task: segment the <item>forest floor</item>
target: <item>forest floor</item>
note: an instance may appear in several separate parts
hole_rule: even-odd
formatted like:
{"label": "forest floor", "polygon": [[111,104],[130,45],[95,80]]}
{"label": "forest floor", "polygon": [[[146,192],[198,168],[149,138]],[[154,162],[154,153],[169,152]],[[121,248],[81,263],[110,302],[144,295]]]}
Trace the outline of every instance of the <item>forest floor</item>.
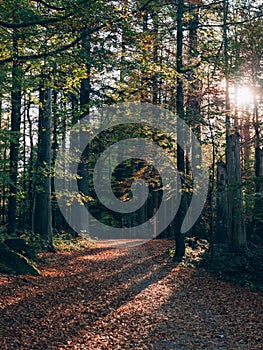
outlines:
{"label": "forest floor", "polygon": [[221,349],[256,350],[263,349],[263,293],[250,291],[247,287],[242,287],[216,279],[203,269],[188,265],[184,262],[177,264],[171,261],[168,252],[174,242],[166,240],[154,240],[132,248],[115,248],[95,245],[88,249],[68,252],[45,253],[40,256],[38,267],[42,273],[41,277],[0,275],[0,350],[7,350],[55,350],[66,349],[111,350],[150,349],[163,350],[167,349],[182,350]]}

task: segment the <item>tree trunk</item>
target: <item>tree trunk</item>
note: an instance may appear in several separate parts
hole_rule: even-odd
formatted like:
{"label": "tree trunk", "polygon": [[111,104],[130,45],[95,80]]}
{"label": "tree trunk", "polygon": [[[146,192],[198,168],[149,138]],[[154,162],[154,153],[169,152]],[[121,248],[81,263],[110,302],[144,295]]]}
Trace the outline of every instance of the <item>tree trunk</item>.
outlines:
{"label": "tree trunk", "polygon": [[18,50],[18,46],[16,34],[14,31],[13,38],[13,49],[14,55],[12,71],[12,80],[11,103],[11,130],[12,138],[10,142],[10,184],[8,202],[8,230],[9,234],[15,234],[16,229],[17,209],[17,187],[18,169],[19,147],[20,130],[21,118],[21,106],[22,74],[22,70],[17,60]]}
{"label": "tree trunk", "polygon": [[231,250],[237,250],[246,244],[246,233],[245,229],[243,208],[242,187],[241,173],[240,158],[240,147],[239,136],[237,132],[227,137],[229,138],[228,143],[229,146],[227,150],[227,176],[228,198],[228,236]]}
{"label": "tree trunk", "polygon": [[80,100],[81,112],[84,114],[81,116],[88,115],[89,113],[89,109],[91,85],[90,77],[91,71],[91,38],[90,33],[88,29],[86,29],[84,33],[82,35],[82,44],[85,55],[86,63],[86,73],[87,77],[83,79],[82,79],[81,83],[80,96]]}
{"label": "tree trunk", "polygon": [[[6,181],[3,181],[1,185],[1,196],[0,205],[1,209],[0,216],[0,222],[2,223],[6,223],[6,208],[7,194],[7,190]],[[5,140],[1,146],[1,152],[3,152],[3,159],[1,156],[1,159],[3,163],[3,169],[0,170],[2,170],[4,174],[8,171],[7,168],[8,158],[7,160],[8,142]],[[3,108],[2,101],[2,96],[0,96],[0,126],[1,130],[5,130],[6,124],[4,121],[3,116],[3,111],[2,106]]]}
{"label": "tree trunk", "polygon": [[[149,54],[146,48],[146,47],[148,43],[148,39],[145,39],[145,37],[143,37],[143,47],[142,51],[143,59],[144,64],[143,62],[141,69],[141,75],[140,90],[141,88],[140,95],[140,99],[141,103],[150,102],[148,94],[148,81],[147,76],[148,72],[146,63],[145,63]],[[148,30],[148,27],[149,13],[148,9],[143,10],[142,28],[143,34],[147,34]]]}
{"label": "tree trunk", "polygon": [[22,184],[23,198],[25,198],[25,205],[22,206],[20,202],[19,204],[20,210],[19,227],[25,229],[27,225],[27,220],[26,222],[28,210],[28,202],[26,197],[27,191],[27,182],[28,184],[27,175],[27,151],[26,134],[27,130],[26,123],[26,116],[28,112],[29,114],[28,107],[29,109],[28,103],[24,102],[23,124],[22,122],[23,128],[23,139],[22,143],[23,149],[22,153],[23,155],[22,159],[23,163]]}
{"label": "tree trunk", "polygon": [[[153,59],[153,64],[158,64],[158,59],[159,61],[158,54],[158,29],[159,25],[158,20],[158,16],[156,12],[152,10],[151,15],[153,23],[153,36],[154,34],[153,43],[153,56],[152,61]],[[152,80],[152,102],[153,104],[157,104],[158,102],[159,91],[158,90],[158,82],[157,73],[153,73]]]}
{"label": "tree trunk", "polygon": [[[88,29],[83,33],[82,44],[86,61],[85,63],[86,67],[86,71],[87,77],[81,81],[80,98],[80,104],[81,114],[80,118],[84,117],[89,118],[90,104],[91,82],[90,78],[91,70],[91,36]],[[89,174],[88,170],[89,154],[89,145],[87,145],[83,153],[79,163],[78,172],[78,176],[80,177],[78,181],[78,190],[81,195],[87,196],[89,192]],[[82,217],[80,213],[72,210],[71,215],[75,217],[73,221],[78,223],[77,232],[75,232],[76,235],[81,232],[87,234],[89,230],[88,227],[89,223],[85,222]],[[83,198],[83,203],[86,204],[86,202]]]}
{"label": "tree trunk", "polygon": [[[201,98],[201,82],[198,76],[195,71],[196,69],[198,59],[198,37],[199,15],[199,1],[189,1],[189,15],[190,17],[188,25],[189,29],[188,41],[189,39],[188,58],[190,67],[187,79],[189,83],[188,88],[187,94],[186,111],[186,122],[193,126],[193,131],[200,142],[201,140],[200,112]],[[185,169],[188,180],[191,171],[190,167],[190,163],[188,157],[190,158],[191,154],[195,155],[195,163],[198,168],[201,164],[201,153],[197,150],[193,148],[191,152],[191,147],[196,147],[193,145],[191,145],[190,135],[186,138],[187,140],[186,150]],[[198,219],[193,227],[187,234],[197,236],[201,232],[200,217]],[[190,193],[192,192],[190,191],[186,193],[187,199],[187,204],[189,205],[191,198]],[[189,184],[185,185],[189,188]]]}
{"label": "tree trunk", "polygon": [[34,197],[33,192],[33,182],[34,162],[34,151],[33,130],[33,121],[31,120],[30,111],[31,98],[29,95],[29,99],[27,111],[26,116],[27,114],[28,131],[29,135],[30,147],[30,152],[28,164],[28,178],[29,176],[27,191],[28,210],[27,217],[27,222],[29,227],[32,231],[32,221],[33,201]]}
{"label": "tree trunk", "polygon": [[[254,236],[258,237],[263,240],[263,150],[260,146],[260,139],[261,141],[259,118],[258,102],[255,93],[253,102],[254,106],[253,115],[253,120],[255,132],[255,189],[256,193],[254,207],[254,215],[253,220],[254,228],[253,232]],[[253,81],[254,90],[256,86],[256,75],[254,72],[254,68],[252,65]]]}
{"label": "tree trunk", "polygon": [[54,105],[53,112],[53,126],[52,124],[53,130],[53,137],[51,147],[52,151],[51,164],[52,173],[51,180],[51,196],[52,218],[52,223],[53,229],[57,230],[58,231],[62,230],[62,214],[60,211],[57,201],[55,189],[55,176],[54,172],[57,154],[59,146],[58,141],[58,136],[59,132],[58,128],[59,124],[59,114],[60,110],[58,109],[57,92],[53,91],[53,107]]}
{"label": "tree trunk", "polygon": [[230,118],[229,114],[231,105],[230,104],[229,83],[229,68],[228,41],[227,21],[228,15],[228,0],[224,0],[223,5],[223,36],[224,56],[224,60],[225,68],[224,66],[225,86],[225,103],[226,115],[225,119],[226,133],[226,153],[227,151],[229,138],[228,137],[230,133]]}
{"label": "tree trunk", "polygon": [[255,151],[256,163],[256,195],[254,209],[254,235],[263,240],[263,149],[260,149],[258,145]]}
{"label": "tree trunk", "polygon": [[[176,56],[177,60],[177,74],[178,72],[177,80],[176,103],[176,109],[178,117],[184,120],[184,100],[183,83],[182,79],[180,75],[183,69],[183,20],[184,0],[179,0],[177,10],[177,52]],[[182,223],[186,213],[186,209],[187,201],[185,192],[183,190],[182,194],[180,206],[176,216],[176,220],[174,220],[175,228],[175,259],[179,258],[184,256],[185,252],[185,247],[184,234],[181,233],[181,229]],[[179,172],[181,176],[182,188],[184,188],[185,184],[185,172],[184,151],[179,145],[183,145],[183,134],[184,130],[177,130],[177,138],[178,142],[177,147],[177,167]]]}
{"label": "tree trunk", "polygon": [[217,181],[216,204],[217,202],[216,209],[216,220],[215,241],[216,243],[220,243],[227,242],[227,224],[226,220],[227,216],[227,179],[226,166],[224,162],[220,160],[220,161],[217,162]]}
{"label": "tree trunk", "polygon": [[230,116],[229,114],[231,105],[230,102],[229,76],[228,31],[227,23],[229,6],[228,0],[223,0],[223,45],[224,49],[225,79],[226,86],[225,91],[225,102],[226,116],[225,120],[226,132],[226,153],[227,175],[227,190],[228,206],[227,227],[230,249],[237,250],[246,244],[246,235],[243,208],[242,187],[240,158],[240,147],[239,136],[237,132],[231,135],[230,134]]}
{"label": "tree trunk", "polygon": [[43,243],[43,248],[49,250],[53,250],[52,237],[51,208],[51,180],[50,176],[51,154],[51,89],[45,86],[44,80],[42,80],[40,85],[39,112],[38,150],[35,188],[35,192],[32,223],[33,231],[41,236]]}

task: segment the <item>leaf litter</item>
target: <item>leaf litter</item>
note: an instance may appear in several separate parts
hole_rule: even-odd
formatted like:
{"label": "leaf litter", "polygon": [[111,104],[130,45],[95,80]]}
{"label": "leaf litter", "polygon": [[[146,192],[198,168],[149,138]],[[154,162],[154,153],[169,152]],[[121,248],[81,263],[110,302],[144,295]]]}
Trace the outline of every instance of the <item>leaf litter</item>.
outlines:
{"label": "leaf litter", "polygon": [[252,292],[247,288],[218,280],[204,270],[188,264],[172,262],[168,252],[172,247],[172,240],[153,240],[139,246],[120,249],[95,245],[87,250],[53,253],[42,253],[37,267],[42,271],[42,277],[0,275],[0,350],[60,350],[64,349],[113,350],[147,349],[160,350],[170,349],[179,350],[225,349],[256,350],[263,349],[263,294],[259,292]]}

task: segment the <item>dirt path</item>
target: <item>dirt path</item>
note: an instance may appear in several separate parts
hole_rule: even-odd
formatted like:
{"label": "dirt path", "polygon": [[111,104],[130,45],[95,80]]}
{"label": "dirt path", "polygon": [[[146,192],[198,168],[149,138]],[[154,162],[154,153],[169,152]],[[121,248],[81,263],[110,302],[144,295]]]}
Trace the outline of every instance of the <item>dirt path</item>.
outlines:
{"label": "dirt path", "polygon": [[116,249],[109,247],[99,247],[84,251],[44,255],[44,260],[39,266],[44,275],[40,277],[10,277],[6,275],[0,275],[0,350],[26,349],[35,350],[83,349],[94,350],[167,349],[182,350],[221,349],[256,350],[263,349],[263,294],[249,292],[247,289],[213,279],[203,271],[174,265],[168,260],[167,249],[172,243],[168,241],[150,241],[143,245],[128,249]]}

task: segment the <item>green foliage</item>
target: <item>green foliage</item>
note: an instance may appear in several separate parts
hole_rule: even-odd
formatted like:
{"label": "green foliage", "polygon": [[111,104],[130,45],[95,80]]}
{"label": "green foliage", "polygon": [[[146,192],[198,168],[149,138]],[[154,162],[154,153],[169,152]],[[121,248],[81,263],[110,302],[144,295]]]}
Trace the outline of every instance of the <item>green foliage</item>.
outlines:
{"label": "green foliage", "polygon": [[53,240],[54,248],[58,251],[67,251],[67,252],[75,250],[81,250],[89,248],[93,245],[92,241],[90,240],[85,236],[79,236],[75,238],[73,238],[71,234],[64,232],[62,232],[62,233],[54,235]]}
{"label": "green foliage", "polygon": [[22,235],[20,237],[25,239],[28,245],[34,250],[35,254],[36,254],[40,253],[43,249],[43,243],[41,238],[40,235],[29,230],[25,231],[24,231]]}
{"label": "green foliage", "polygon": [[[181,264],[186,267],[190,267],[194,268],[199,265],[199,264],[202,260],[209,246],[208,241],[204,239],[199,239],[192,237],[185,239],[185,256],[182,258],[178,258],[177,262]],[[169,258],[169,259],[173,259],[173,261],[175,261],[174,256],[175,258],[176,247],[175,247],[167,249],[167,254]]]}

